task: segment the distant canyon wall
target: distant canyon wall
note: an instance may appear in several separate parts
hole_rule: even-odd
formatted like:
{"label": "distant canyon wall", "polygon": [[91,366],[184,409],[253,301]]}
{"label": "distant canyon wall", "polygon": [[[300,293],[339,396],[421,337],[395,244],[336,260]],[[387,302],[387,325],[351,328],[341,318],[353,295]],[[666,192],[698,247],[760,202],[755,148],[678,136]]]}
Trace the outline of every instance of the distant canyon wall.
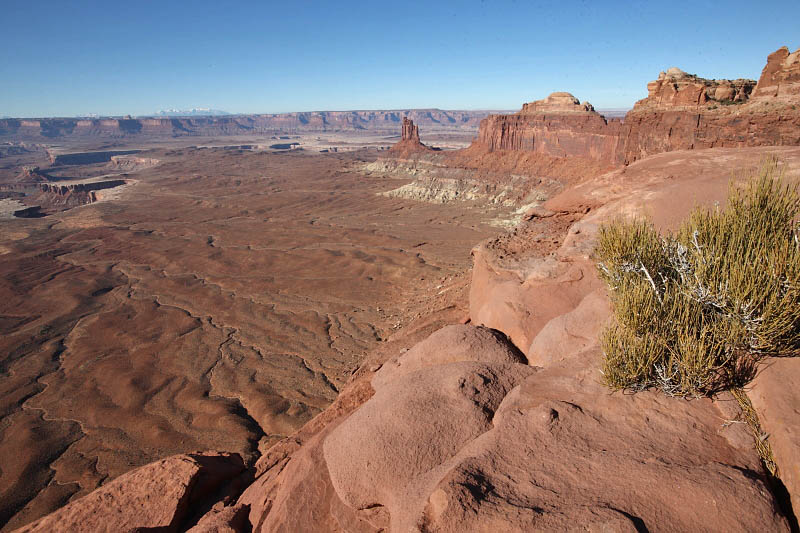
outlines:
{"label": "distant canyon wall", "polygon": [[784,47],[770,55],[759,81],[743,79],[731,80],[708,80],[673,68],[659,74],[658,79],[648,84],[648,96],[638,102],[623,120],[604,118],[587,102],[581,103],[569,93],[553,93],[546,99],[524,104],[520,112],[508,115],[492,115],[481,121],[478,137],[471,148],[486,152],[509,151],[525,151],[555,157],[580,157],[612,165],[627,164],[652,154],[683,149],[772,145],[800,145],[800,50],[791,53]]}
{"label": "distant canyon wall", "polygon": [[56,211],[80,206],[96,202],[99,198],[96,192],[121,186],[127,184],[126,180],[110,180],[84,183],[66,184],[41,183],[39,186],[40,192],[35,200],[40,204],[40,208],[49,211]]}
{"label": "distant canyon wall", "polygon": [[206,136],[284,133],[357,131],[394,134],[402,123],[403,117],[408,117],[428,130],[476,131],[481,120],[489,115],[489,111],[449,111],[434,109],[421,110],[361,111],[334,111],[226,116],[220,117],[71,119],[57,118],[29,119],[0,119],[0,135],[23,139],[103,137],[160,136]]}

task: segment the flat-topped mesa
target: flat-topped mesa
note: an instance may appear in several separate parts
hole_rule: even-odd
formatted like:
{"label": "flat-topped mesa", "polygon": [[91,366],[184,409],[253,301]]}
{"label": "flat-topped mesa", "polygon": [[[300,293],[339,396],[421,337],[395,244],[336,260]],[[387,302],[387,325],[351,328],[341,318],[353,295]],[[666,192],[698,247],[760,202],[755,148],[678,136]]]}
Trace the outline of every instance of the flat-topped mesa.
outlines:
{"label": "flat-topped mesa", "polygon": [[553,92],[547,98],[523,104],[520,114],[545,113],[595,113],[594,107],[588,102],[581,103],[575,96],[568,92]]}
{"label": "flat-topped mesa", "polygon": [[607,120],[595,110],[589,102],[582,103],[572,94],[565,92],[554,92],[544,99],[524,104],[518,113],[507,115],[491,115],[481,122],[477,139],[473,144],[473,149],[481,149],[489,152],[502,151],[519,151],[532,152],[549,157],[579,157],[596,161],[610,162],[617,148],[621,123],[617,120]]}
{"label": "flat-topped mesa", "polygon": [[390,148],[390,152],[395,156],[407,156],[414,153],[431,151],[431,148],[421,143],[419,135],[419,128],[414,122],[406,117],[403,117],[402,126],[401,140]]}
{"label": "flat-topped mesa", "polygon": [[86,183],[66,184],[52,184],[42,183],[39,187],[42,192],[65,196],[71,193],[84,193],[116,187],[125,184],[125,180],[118,179],[114,180],[110,180]]}
{"label": "flat-topped mesa", "polygon": [[658,109],[689,108],[704,106],[713,106],[718,103],[726,104],[747,102],[756,85],[755,80],[745,79],[728,80],[724,79],[716,80],[702,78],[692,74],[688,74],[675,66],[664,72],[660,72],[658,78],[647,85],[648,96],[635,104],[633,111]]}
{"label": "flat-topped mesa", "polygon": [[752,96],[754,100],[774,99],[800,101],[800,48],[794,52],[790,53],[788,48],[784,46],[768,56],[766,65],[763,70]]}

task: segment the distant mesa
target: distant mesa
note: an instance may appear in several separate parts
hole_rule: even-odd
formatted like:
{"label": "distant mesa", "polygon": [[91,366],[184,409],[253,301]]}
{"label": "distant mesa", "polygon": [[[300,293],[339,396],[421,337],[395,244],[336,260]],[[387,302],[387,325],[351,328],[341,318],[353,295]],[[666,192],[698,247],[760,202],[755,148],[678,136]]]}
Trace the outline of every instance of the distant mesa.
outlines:
{"label": "distant mesa", "polygon": [[451,132],[476,132],[480,120],[489,115],[490,111],[469,111],[426,109],[408,109],[403,110],[335,111],[301,112],[273,114],[230,115],[217,110],[200,111],[196,110],[167,110],[150,117],[132,118],[82,118],[0,119],[0,138],[8,136],[16,140],[66,139],[183,136],[278,135],[297,134],[305,132],[369,132],[389,134],[395,131],[404,115],[424,127]]}
{"label": "distant mesa", "polygon": [[191,109],[183,109],[185,110],[175,109],[161,110],[155,113],[153,116],[164,117],[180,117],[203,116],[222,116],[231,115],[231,113],[221,110],[206,108],[193,108]]}
{"label": "distant mesa", "polygon": [[67,153],[62,154],[50,152],[50,161],[53,166],[82,165],[107,162],[112,162],[114,157],[121,156],[129,156],[141,152],[141,150],[135,149],[133,150],[99,151]]}
{"label": "distant mesa", "polygon": [[124,179],[111,180],[82,183],[59,184],[43,183],[39,184],[40,192],[36,199],[43,209],[49,212],[59,211],[93,203],[101,199],[96,192],[127,184]]}

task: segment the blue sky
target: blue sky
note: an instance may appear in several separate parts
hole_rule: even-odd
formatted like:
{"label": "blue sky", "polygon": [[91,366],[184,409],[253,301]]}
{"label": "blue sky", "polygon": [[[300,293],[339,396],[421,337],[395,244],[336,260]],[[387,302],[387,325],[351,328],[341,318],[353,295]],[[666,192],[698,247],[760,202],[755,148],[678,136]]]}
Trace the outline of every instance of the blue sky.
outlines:
{"label": "blue sky", "polygon": [[0,116],[49,116],[145,114],[168,108],[208,107],[244,113],[350,109],[382,109],[437,107],[447,109],[512,109],[557,90],[566,90],[600,108],[627,107],[646,95],[646,83],[671,65],[710,78],[758,77],[768,54],[785,44],[793,51],[800,46],[800,0],[768,2],[590,2],[463,1],[323,2],[210,2],[90,1],[58,2],[0,0]]}

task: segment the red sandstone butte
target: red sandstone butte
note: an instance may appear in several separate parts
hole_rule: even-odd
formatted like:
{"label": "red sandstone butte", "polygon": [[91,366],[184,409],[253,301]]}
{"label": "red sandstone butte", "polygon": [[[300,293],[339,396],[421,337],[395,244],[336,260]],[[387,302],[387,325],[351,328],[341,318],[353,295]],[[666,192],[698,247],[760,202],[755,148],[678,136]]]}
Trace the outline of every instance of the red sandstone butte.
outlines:
{"label": "red sandstone butte", "polygon": [[475,143],[490,152],[506,150],[511,151],[525,151],[557,157],[578,157],[611,162],[620,142],[620,130],[621,124],[619,120],[608,121],[588,103],[581,104],[575,97],[568,93],[558,92],[552,94],[545,99],[525,104],[519,113],[511,115],[492,115],[482,121],[477,139]]}
{"label": "red sandstone butte", "polygon": [[400,157],[406,157],[416,153],[432,151],[430,148],[421,143],[420,139],[418,126],[411,120],[404,116],[402,123],[402,131],[401,140],[390,148],[390,153],[395,156]]}

